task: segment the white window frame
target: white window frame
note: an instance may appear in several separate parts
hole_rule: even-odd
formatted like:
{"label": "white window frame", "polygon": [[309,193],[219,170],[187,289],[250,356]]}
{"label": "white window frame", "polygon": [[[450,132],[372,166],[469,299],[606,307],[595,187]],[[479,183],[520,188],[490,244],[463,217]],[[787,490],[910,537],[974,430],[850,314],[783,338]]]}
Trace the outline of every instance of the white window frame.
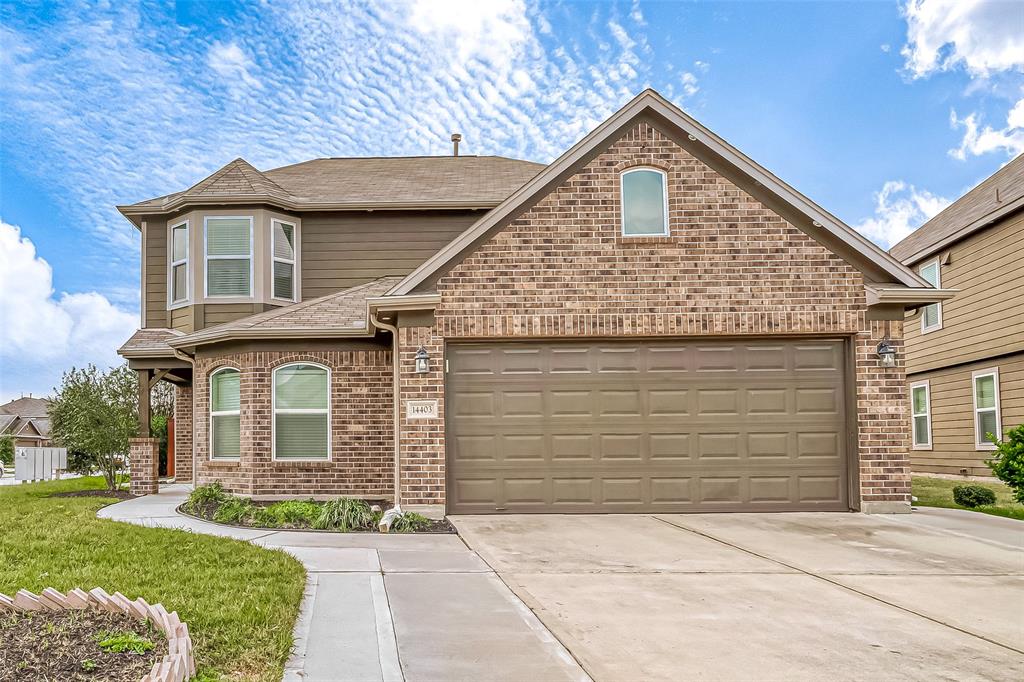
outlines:
{"label": "white window frame", "polygon": [[[209,459],[212,461],[236,461],[240,460],[240,456],[217,456],[214,451],[215,440],[214,435],[215,422],[214,417],[219,416],[231,416],[236,414],[240,415],[241,404],[237,412],[233,410],[226,411],[222,410],[218,411],[213,411],[213,393],[212,389],[214,376],[218,374],[230,371],[237,372],[241,379],[241,371],[237,368],[229,366],[225,366],[217,369],[210,373],[208,379],[208,394],[210,419],[209,430]],[[241,438],[241,428],[239,437]]]}
{"label": "white window frame", "polygon": [[[271,216],[270,228],[271,236],[271,243],[270,250],[271,258],[270,279],[271,299],[280,301],[295,302],[299,300],[298,263],[299,251],[299,228],[297,223],[284,220]],[[276,262],[288,263],[292,266],[293,280],[292,298],[278,297],[274,288],[274,266]],[[276,236],[275,223],[291,226],[293,230],[293,256],[292,260],[276,257]]]}
{"label": "white window frame", "polygon": [[[190,305],[191,300],[192,287],[191,278],[190,237],[190,222],[187,218],[169,225],[167,235],[167,251],[169,263],[167,277],[167,299],[168,309],[174,309]],[[185,283],[186,294],[184,299],[174,301],[174,268],[183,264],[185,265],[186,278]],[[185,226],[185,258],[177,261],[173,260],[173,239],[174,229]]]}
{"label": "white window frame", "polygon": [[[926,320],[924,311],[925,307],[921,309],[921,333],[926,334],[941,329],[943,325],[943,318],[942,301],[937,302],[928,306],[935,305],[937,312],[937,320],[935,324],[931,326],[926,326]],[[941,289],[941,265],[939,257],[922,264],[918,269],[918,273],[923,276],[922,271],[928,267],[934,265],[935,269],[935,289]]]}
{"label": "white window frame", "polygon": [[[930,384],[928,380],[911,383],[909,387],[910,393],[911,435],[912,450],[932,450],[933,445],[932,426],[932,416],[930,400]],[[926,417],[926,421],[927,443],[916,443],[916,426],[915,419],[921,416]],[[925,412],[920,414],[914,413],[914,391],[919,388],[923,388],[925,392]]]}
{"label": "white window frame", "polygon": [[[619,175],[620,183],[620,235],[625,238],[637,238],[666,236],[670,235],[669,221],[667,172],[657,167],[643,166],[637,166],[621,171]],[[640,233],[627,234],[625,221],[626,205],[624,189],[624,176],[636,172],[655,172],[661,176],[663,194],[664,228],[662,232]]]}
{"label": "white window frame", "polygon": [[[971,388],[973,403],[973,416],[975,439],[975,450],[995,450],[997,446],[984,440],[985,434],[979,433],[978,416],[980,411],[994,411],[996,418],[996,428],[995,435],[998,440],[1002,440],[999,374],[998,366],[973,372],[971,379]],[[992,376],[994,385],[994,408],[978,408],[977,379],[986,376]]]}
{"label": "white window frame", "polygon": [[[204,298],[211,299],[223,299],[254,300],[256,294],[254,276],[255,245],[254,236],[254,217],[250,215],[235,215],[231,216],[225,215],[210,215],[204,217],[204,232],[203,236],[204,246]],[[243,260],[238,256],[210,256],[208,252],[208,225],[210,220],[230,220],[228,219],[247,220],[249,224],[250,248],[248,259],[249,263],[249,280],[250,290],[248,296],[234,294],[226,295],[218,295],[210,296],[209,291],[209,269],[208,265],[211,260]]]}
{"label": "white window frame", "polygon": [[[271,439],[272,461],[291,462],[331,462],[333,458],[332,447],[332,374],[330,368],[322,364],[311,361],[294,361],[275,367],[271,374]],[[277,457],[276,450],[276,418],[279,411],[276,405],[276,375],[279,370],[290,367],[303,365],[314,366],[327,372],[327,457],[305,458]],[[280,412],[287,414],[320,414],[325,411],[321,409],[285,409]]]}

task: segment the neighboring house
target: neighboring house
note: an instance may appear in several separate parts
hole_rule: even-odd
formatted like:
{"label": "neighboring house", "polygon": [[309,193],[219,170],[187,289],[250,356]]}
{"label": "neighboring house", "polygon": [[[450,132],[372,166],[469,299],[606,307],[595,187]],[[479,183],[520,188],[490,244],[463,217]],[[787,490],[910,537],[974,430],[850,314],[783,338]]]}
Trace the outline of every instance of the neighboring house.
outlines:
{"label": "neighboring house", "polygon": [[1000,436],[1024,421],[1024,296],[1024,154],[1003,167],[891,249],[891,254],[935,285],[958,291],[954,299],[929,305],[907,316],[905,341],[911,413],[911,465],[915,472],[960,476],[992,476],[985,462],[995,449],[986,434]]}
{"label": "neighboring house", "polygon": [[[192,451],[196,482],[218,481],[245,495],[396,497],[404,507],[453,513],[822,510],[907,511],[910,499],[903,345],[904,309],[950,298],[652,91],[645,91],[548,166],[495,157],[320,159],[261,173],[240,158],[185,192],[119,208],[142,232],[143,327],[119,351],[149,384],[162,379],[177,384],[176,427],[179,478],[193,477],[182,453]],[[143,437],[132,445],[132,486],[138,493],[155,490],[155,442]],[[141,432],[148,432],[148,392],[141,391]]]}
{"label": "neighboring house", "polygon": [[48,415],[49,400],[32,397],[31,395],[13,400],[0,406],[0,436],[11,436],[14,440],[15,447],[43,447],[51,445],[50,432],[50,421]]}

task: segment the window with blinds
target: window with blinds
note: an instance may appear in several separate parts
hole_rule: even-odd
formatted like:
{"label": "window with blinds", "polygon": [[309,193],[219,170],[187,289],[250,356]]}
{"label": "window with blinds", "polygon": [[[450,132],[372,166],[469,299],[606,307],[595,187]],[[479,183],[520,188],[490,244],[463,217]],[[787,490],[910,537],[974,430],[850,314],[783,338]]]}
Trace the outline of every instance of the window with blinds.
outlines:
{"label": "window with blinds", "polygon": [[287,459],[317,460],[329,458],[330,438],[329,397],[330,373],[326,368],[311,364],[291,364],[274,369],[273,387],[274,433],[274,459]]}
{"label": "window with blinds", "polygon": [[189,301],[188,236],[188,220],[171,227],[170,236],[171,247],[170,252],[169,285],[170,303],[175,304]]}
{"label": "window with blinds", "polygon": [[295,262],[296,258],[295,239],[295,225],[274,219],[271,224],[272,230],[272,276],[273,298],[295,301]]}
{"label": "window with blinds", "polygon": [[[922,333],[926,333],[938,329],[942,328],[942,313],[941,302],[925,306],[922,310],[921,317],[921,327]],[[941,288],[940,264],[938,259],[937,259],[920,267],[919,273],[923,279],[936,288]]]}
{"label": "window with blinds", "polygon": [[205,224],[206,230],[206,296],[211,297],[250,297],[252,293],[252,272],[253,222],[251,217],[208,217]]}
{"label": "window with blinds", "polygon": [[976,449],[995,449],[995,445],[991,442],[991,438],[1002,439],[999,400],[999,375],[997,369],[990,369],[973,373],[973,384],[975,420]]}
{"label": "window with blinds", "polygon": [[232,368],[222,368],[210,375],[210,426],[211,430],[210,445],[210,459],[236,459],[240,457],[240,372]]}
{"label": "window with blinds", "polygon": [[913,425],[912,431],[913,439],[913,445],[915,449],[931,449],[931,443],[930,385],[928,381],[911,384],[911,409]]}

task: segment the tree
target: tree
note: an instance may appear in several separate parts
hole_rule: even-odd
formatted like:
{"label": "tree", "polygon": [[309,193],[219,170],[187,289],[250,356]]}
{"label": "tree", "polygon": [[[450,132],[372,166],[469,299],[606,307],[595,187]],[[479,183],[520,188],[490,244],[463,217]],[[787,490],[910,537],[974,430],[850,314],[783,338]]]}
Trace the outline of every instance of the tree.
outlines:
{"label": "tree", "polygon": [[135,373],[125,365],[103,372],[92,365],[83,369],[73,368],[64,374],[62,384],[49,408],[52,435],[60,445],[93,458],[104,477],[109,489],[115,489],[128,452],[128,440],[136,435],[138,426],[137,397],[138,380]]}
{"label": "tree", "polygon": [[991,469],[994,475],[1010,487],[1017,502],[1024,504],[1024,425],[1019,425],[1005,433],[1005,440],[1000,441],[989,435],[997,450],[993,458],[986,462]]}
{"label": "tree", "polygon": [[0,461],[6,466],[13,466],[14,462],[15,448],[13,436],[8,435],[0,436]]}

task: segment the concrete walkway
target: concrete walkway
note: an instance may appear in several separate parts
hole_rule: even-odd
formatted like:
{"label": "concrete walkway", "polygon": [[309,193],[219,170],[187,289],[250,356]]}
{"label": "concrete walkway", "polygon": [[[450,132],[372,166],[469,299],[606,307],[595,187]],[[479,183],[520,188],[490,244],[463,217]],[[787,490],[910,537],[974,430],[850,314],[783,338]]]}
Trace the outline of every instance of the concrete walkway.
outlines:
{"label": "concrete walkway", "polygon": [[188,497],[188,485],[166,485],[158,495],[145,496],[103,508],[97,516],[146,526],[177,529],[245,540],[294,555],[307,567],[307,586],[295,632],[295,646],[283,678],[290,682],[418,682],[498,680],[566,681],[590,679],[557,640],[491,570],[457,535],[400,535],[252,530],[222,526],[179,515],[174,510]]}

